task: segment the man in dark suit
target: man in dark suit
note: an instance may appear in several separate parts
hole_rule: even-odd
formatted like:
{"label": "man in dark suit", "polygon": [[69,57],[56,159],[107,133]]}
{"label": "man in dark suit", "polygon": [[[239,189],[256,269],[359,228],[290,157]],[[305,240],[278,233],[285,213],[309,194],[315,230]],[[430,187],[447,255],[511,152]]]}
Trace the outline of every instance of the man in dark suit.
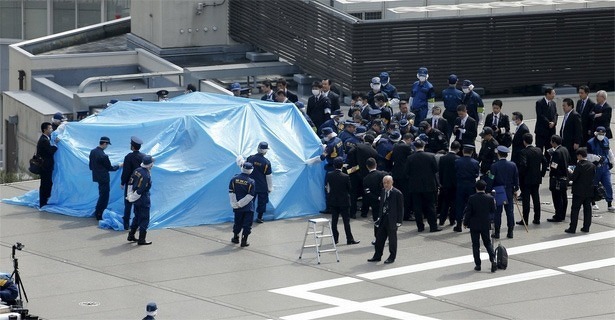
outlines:
{"label": "man in dark suit", "polygon": [[293,103],[296,103],[298,100],[298,96],[292,92],[287,89],[287,83],[286,79],[282,78],[279,78],[276,83],[277,87],[278,90],[282,90],[284,91],[287,98],[289,100]]}
{"label": "man in dark suit", "polygon": [[389,264],[394,262],[396,258],[397,244],[397,229],[401,226],[402,222],[404,209],[403,204],[403,197],[400,191],[393,187],[393,178],[387,174],[382,180],[383,188],[380,194],[380,209],[381,215],[378,224],[374,256],[367,261],[372,262],[381,261],[381,257],[383,253],[385,243],[388,237],[389,245],[389,256],[384,263]]}
{"label": "man in dark suit", "polygon": [[457,177],[455,167],[455,161],[459,158],[458,154],[461,147],[458,141],[453,141],[450,147],[450,151],[439,159],[438,164],[438,176],[440,188],[438,199],[439,223],[441,227],[445,222],[448,218],[452,226],[455,221],[455,205],[456,183]]}
{"label": "man in dark suit", "polygon": [[42,158],[42,165],[40,175],[39,200],[39,209],[46,205],[48,200],[51,195],[52,185],[52,176],[54,164],[54,155],[57,150],[57,146],[52,146],[50,141],[52,130],[52,124],[48,122],[41,123],[41,131],[42,133],[37,143],[37,149],[36,154]]}
{"label": "man in dark suit", "polygon": [[[363,181],[370,171],[369,170],[367,164],[368,159],[371,158],[375,159],[378,155],[376,150],[371,146],[375,138],[371,135],[366,135],[362,136],[359,136],[363,141],[350,150],[347,156],[348,172],[350,176],[351,184],[354,191],[351,193],[350,216],[352,217],[356,217],[357,207],[357,200],[359,196],[365,196],[364,193]],[[369,202],[363,197],[361,212],[361,217],[366,217],[369,209]]]}
{"label": "man in dark suit", "polygon": [[463,211],[469,197],[475,192],[474,188],[476,180],[479,175],[479,162],[473,158],[474,148],[472,145],[463,145],[463,157],[461,157],[455,161],[456,183],[456,187],[455,208],[457,225],[452,229],[457,232],[462,232],[462,225]]}
{"label": "man in dark suit", "polygon": [[92,177],[93,181],[98,183],[99,187],[99,198],[96,205],[95,216],[97,220],[102,220],[104,211],[108,205],[110,188],[110,180],[109,171],[116,171],[123,166],[123,164],[115,165],[111,165],[109,158],[104,151],[111,143],[109,137],[104,136],[99,139],[99,146],[91,150],[89,157],[89,167],[92,172]]}
{"label": "man in dark suit", "polygon": [[464,211],[464,226],[470,228],[474,261],[475,261],[475,266],[474,270],[481,271],[480,246],[480,238],[482,238],[483,244],[488,253],[491,264],[491,272],[497,271],[497,264],[495,260],[495,253],[489,235],[491,213],[495,211],[495,202],[493,197],[485,193],[486,182],[482,180],[478,180],[475,185],[476,193],[470,197]]}
{"label": "man in dark suit", "polygon": [[502,210],[505,209],[508,229],[507,238],[513,238],[514,223],[514,202],[519,186],[518,170],[516,165],[512,162],[507,160],[509,149],[503,146],[499,146],[497,149],[498,161],[493,164],[490,170],[493,177],[493,187],[496,193],[500,193],[499,188],[505,193],[505,199],[501,204],[496,202],[496,210],[494,220],[494,238],[499,239],[499,236],[501,224],[501,218]]}
{"label": "man in dark suit", "polygon": [[351,230],[349,213],[350,199],[350,180],[348,175],[342,172],[342,169],[344,162],[340,156],[334,159],[333,163],[335,170],[327,173],[325,180],[326,189],[328,194],[327,199],[327,206],[330,210],[332,214],[332,232],[336,244],[338,243],[339,235],[337,224],[340,214],[341,214],[344,226],[344,230],[346,235],[347,244],[350,245],[359,243],[361,241],[356,241],[353,236]]}
{"label": "man in dark suit", "polygon": [[586,146],[587,141],[593,137],[592,124],[592,119],[589,114],[593,111],[595,104],[589,97],[590,90],[588,86],[583,85],[578,88],[579,99],[580,98],[577,102],[576,110],[581,116],[582,125],[583,131],[583,139],[580,146]]}
{"label": "man in dark suit", "polygon": [[418,231],[421,232],[424,230],[424,215],[427,219],[430,227],[430,232],[437,232],[443,230],[438,227],[435,212],[435,197],[437,189],[436,175],[438,171],[438,167],[434,153],[424,152],[425,144],[423,140],[417,139],[414,143],[416,152],[408,157],[405,171],[410,180],[407,191],[411,194]]}
{"label": "man in dark suit", "polygon": [[391,155],[391,160],[393,164],[391,174],[394,180],[394,186],[403,193],[405,212],[404,221],[414,221],[415,219],[411,212],[411,195],[407,190],[409,183],[408,177],[406,175],[405,168],[408,157],[416,151],[412,143],[413,141],[413,135],[410,133],[405,133],[401,141],[394,146]]}
{"label": "man in dark suit", "polygon": [[[379,218],[380,214],[379,209],[379,198],[380,192],[382,188],[382,180],[386,173],[376,170],[377,164],[376,160],[373,158],[369,158],[366,162],[366,167],[368,168],[369,172],[363,180],[363,186],[364,190],[363,197],[363,202],[368,203],[365,207],[367,210],[362,213],[361,217],[364,217],[363,213],[367,216],[367,211],[371,208],[373,222]],[[375,234],[376,236],[376,230],[374,230]]]}
{"label": "man in dark suit", "polygon": [[551,192],[555,211],[555,216],[546,220],[550,222],[560,222],[565,220],[568,201],[567,198],[568,172],[568,165],[570,161],[569,153],[567,149],[561,146],[562,138],[555,134],[551,139],[551,143],[552,149],[548,152],[550,153],[549,188]]}
{"label": "man in dark suit", "polygon": [[325,97],[329,98],[329,99],[331,103],[331,112],[335,111],[340,109],[340,98],[339,94],[336,93],[331,90],[331,87],[333,83],[332,80],[328,79],[323,79],[322,82],[322,92]]}
{"label": "man in dark suit", "polygon": [[271,81],[267,80],[266,80],[262,82],[261,86],[261,90],[262,90],[264,94],[261,98],[261,100],[266,101],[274,102],[276,101],[276,97],[275,92],[272,87]]}
{"label": "man in dark suit", "polygon": [[[533,224],[540,224],[541,208],[539,191],[539,187],[546,172],[548,163],[541,150],[532,145],[533,137],[531,133],[527,133],[523,136],[525,148],[519,152],[519,162],[517,166],[519,171],[519,178],[523,209],[523,219],[529,224],[530,200],[531,196],[534,211]],[[523,225],[523,221],[518,221],[517,225]]]}
{"label": "man in dark suit", "polygon": [[460,142],[462,146],[466,145],[470,145],[474,146],[477,135],[477,124],[476,119],[471,118],[468,114],[467,107],[464,105],[459,105],[457,109],[458,116],[456,120],[453,128],[453,132],[455,136],[455,140]]}
{"label": "man in dark suit", "polygon": [[433,128],[437,129],[443,133],[444,133],[447,139],[447,145],[450,140],[451,132],[451,127],[446,119],[442,117],[442,111],[440,106],[434,106],[432,110],[432,116],[424,120],[428,122],[431,126]]}
{"label": "man in dark suit", "polygon": [[316,81],[312,83],[312,96],[309,97],[307,107],[306,113],[312,120],[317,129],[326,121],[329,120],[332,111],[331,104],[330,100],[322,93],[322,85],[320,81]]}
{"label": "man in dark suit", "polygon": [[555,97],[555,89],[548,87],[545,90],[545,96],[536,102],[535,109],[537,118],[534,132],[536,141],[536,146],[544,152],[549,148],[549,141],[552,135],[556,133],[557,117],[556,103],[553,101]]}
{"label": "man in dark suit", "polygon": [[583,147],[576,150],[577,163],[573,171],[569,169],[572,185],[572,193],[571,220],[569,228],[564,231],[567,233],[575,233],[578,221],[579,212],[582,204],[584,217],[583,222],[582,232],[588,232],[591,224],[592,212],[592,207],[591,202],[594,195],[593,192],[593,182],[596,166],[587,160],[587,149]]}
{"label": "man in dark suit", "polygon": [[[512,152],[511,161],[519,166],[519,152],[525,148],[523,136],[527,133],[530,133],[529,129],[526,124],[523,123],[523,114],[519,112],[513,112],[512,117],[513,117],[513,121],[516,125],[516,129],[512,141]],[[541,148],[541,153],[543,152]]]}
{"label": "man in dark suit", "polygon": [[610,124],[612,115],[612,108],[607,102],[607,93],[603,90],[599,90],[596,94],[596,103],[590,115],[593,119],[593,126],[592,131],[596,131],[597,128],[602,126],[607,129],[606,136],[609,140],[613,138],[612,132],[610,128]]}
{"label": "man in dark suit", "polygon": [[128,183],[134,171],[139,168],[145,155],[139,151],[143,142],[141,139],[132,135],[130,145],[131,152],[125,156],[124,161],[124,165],[122,171],[120,182],[121,182],[121,186],[124,190],[124,206],[125,204],[123,220],[124,230],[129,230],[130,224],[131,210],[134,204],[126,199],[128,187]]}
{"label": "man in dark suit", "polygon": [[[560,130],[560,135],[562,138],[562,146],[566,147],[571,155],[580,145],[583,139],[582,126],[581,116],[574,109],[574,104],[571,98],[565,98],[562,103],[562,107],[564,112],[564,116]],[[573,159],[571,164],[576,163],[576,159]]]}
{"label": "man in dark suit", "polygon": [[502,145],[507,147],[511,146],[511,139],[510,121],[508,115],[502,113],[501,110],[503,104],[501,100],[494,100],[492,103],[492,108],[493,112],[487,115],[485,119],[485,127],[490,127],[494,133],[494,137],[498,143],[498,145]]}

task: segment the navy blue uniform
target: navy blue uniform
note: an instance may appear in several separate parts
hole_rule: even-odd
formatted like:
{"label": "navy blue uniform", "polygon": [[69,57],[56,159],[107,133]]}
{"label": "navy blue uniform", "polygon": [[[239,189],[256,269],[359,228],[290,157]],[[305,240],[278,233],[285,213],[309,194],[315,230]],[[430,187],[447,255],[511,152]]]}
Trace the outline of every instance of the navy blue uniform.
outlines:
{"label": "navy blue uniform", "polygon": [[400,97],[395,86],[389,83],[388,83],[385,85],[381,86],[381,91],[386,94],[386,96],[390,99],[400,99]]}
{"label": "navy blue uniform", "polygon": [[132,206],[133,204],[126,199],[127,193],[127,185],[134,171],[139,168],[145,154],[144,154],[137,150],[134,151],[126,155],[124,159],[121,178],[121,186],[124,187],[124,206],[125,204],[123,220],[125,228],[127,228],[130,219]]}
{"label": "navy blue uniform", "polygon": [[323,129],[327,127],[331,128],[336,134],[340,133],[340,122],[336,122],[335,119],[330,119],[326,121],[318,128],[318,132],[317,133],[318,135],[322,135]]}
{"label": "navy blue uniform", "polygon": [[500,159],[492,165],[490,170],[493,176],[493,188],[504,187],[507,200],[505,204],[497,204],[494,220],[496,232],[500,229],[501,223],[501,216],[503,208],[505,209],[509,231],[514,227],[514,197],[513,193],[519,189],[518,169],[514,163],[505,159]]}
{"label": "navy blue uniform", "polygon": [[460,229],[463,216],[463,212],[469,197],[475,193],[475,187],[476,179],[479,175],[479,162],[476,160],[468,156],[463,156],[455,161],[455,171],[457,175],[457,190],[455,206],[457,225]]}
{"label": "navy blue uniform", "polygon": [[330,171],[334,170],[333,161],[336,157],[340,157],[345,158],[344,147],[343,142],[337,137],[336,137],[326,142],[325,154],[320,156],[321,161],[324,161],[326,159],[327,163],[325,166],[325,171]]}
{"label": "navy blue uniform", "polygon": [[110,180],[109,171],[116,171],[120,168],[118,165],[112,166],[108,157],[102,148],[97,147],[90,151],[89,160],[89,167],[92,172],[92,179],[99,184],[99,198],[96,205],[95,215],[98,220],[102,220],[102,215],[108,204],[110,188]]}
{"label": "navy blue uniform", "polygon": [[254,168],[250,176],[254,180],[255,184],[255,192],[257,200],[257,205],[256,210],[258,219],[262,219],[263,215],[266,210],[266,206],[269,201],[268,199],[269,187],[267,183],[267,175],[272,175],[271,165],[270,161],[265,158],[263,154],[257,153],[247,158],[247,162],[253,163]]}
{"label": "navy blue uniform", "polygon": [[424,120],[427,116],[429,105],[435,102],[435,91],[433,86],[430,82],[426,81],[421,83],[420,81],[417,81],[412,85],[411,92],[412,101],[411,106],[411,110],[416,116],[415,123],[419,123]]}
{"label": "navy blue uniform", "polygon": [[442,91],[442,96],[444,107],[443,117],[448,121],[449,127],[449,132],[452,132],[453,127],[456,119],[458,115],[457,112],[457,108],[462,102],[463,92],[453,86],[450,86]]}
{"label": "navy blue uniform", "polygon": [[483,102],[480,96],[475,91],[471,91],[462,97],[462,103],[466,105],[467,109],[468,115],[477,121],[479,121],[479,111],[482,113],[484,106]]}
{"label": "navy blue uniform", "polygon": [[142,196],[134,202],[135,217],[132,222],[131,229],[134,230],[138,228],[140,232],[146,232],[150,219],[150,213],[151,201],[150,197],[151,181],[151,176],[150,172],[147,168],[139,167],[133,173],[128,183],[132,186],[132,190]]}
{"label": "navy blue uniform", "polygon": [[[254,216],[254,198],[245,205],[239,208],[233,209],[234,215],[233,233],[238,234],[243,228],[243,235],[250,235]],[[232,178],[229,184],[229,193],[234,193],[238,201],[249,195],[253,197],[256,195],[255,181],[248,175],[244,173],[240,173]]]}

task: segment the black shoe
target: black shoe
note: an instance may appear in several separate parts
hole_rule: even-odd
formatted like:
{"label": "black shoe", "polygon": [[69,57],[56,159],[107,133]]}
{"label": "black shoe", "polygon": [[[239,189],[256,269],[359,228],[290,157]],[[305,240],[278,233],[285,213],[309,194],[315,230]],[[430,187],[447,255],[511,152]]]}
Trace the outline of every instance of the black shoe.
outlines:
{"label": "black shoe", "polygon": [[418,232],[423,232],[424,231],[424,227],[418,227]]}
{"label": "black shoe", "polygon": [[456,232],[462,232],[462,230],[461,226],[457,226],[452,229]]}
{"label": "black shoe", "polygon": [[516,224],[519,225],[523,225],[526,224],[522,221],[517,221]]}
{"label": "black shoe", "polygon": [[351,215],[350,218],[353,219],[357,219],[356,213],[355,215]]}
{"label": "black shoe", "polygon": [[139,236],[137,244],[140,245],[150,245],[153,243],[151,242],[146,241],[146,236],[147,232],[145,231],[140,231],[139,234]]}
{"label": "black shoe", "polygon": [[363,218],[367,218],[367,214],[361,214],[362,219]]}
{"label": "black shoe", "polygon": [[589,228],[581,228],[580,231],[587,233],[589,232]]}
{"label": "black shoe", "polygon": [[474,268],[475,271],[481,271],[481,266],[480,265],[476,265]]}
{"label": "black shoe", "polygon": [[135,238],[136,228],[135,230],[131,230],[128,235],[127,240],[127,241],[136,242],[137,240],[136,236]]}
{"label": "black shoe", "polygon": [[360,240],[350,240],[352,241],[347,241],[347,245],[352,245],[361,243],[360,242]]}
{"label": "black shoe", "polygon": [[396,259],[389,258],[383,262],[385,263],[383,264],[390,264],[394,262],[395,260]]}
{"label": "black shoe", "polygon": [[319,213],[324,214],[332,214],[327,210],[323,210],[319,211]]}
{"label": "black shoe", "polygon": [[565,232],[571,234],[575,234],[576,232],[576,231],[570,228],[566,229],[565,228]]}
{"label": "black shoe", "polygon": [[239,237],[240,236],[236,235],[231,239],[231,242],[235,244],[239,244],[240,240],[239,242]]}
{"label": "black shoe", "polygon": [[256,221],[258,223],[262,223],[265,221],[263,219],[259,218],[257,218]]}
{"label": "black shoe", "polygon": [[438,224],[439,226],[443,226],[445,224],[445,220],[443,219],[439,219],[439,223]]}
{"label": "black shoe", "polygon": [[450,220],[449,224],[450,226],[454,226],[456,222],[454,220]]}
{"label": "black shoe", "polygon": [[507,238],[513,239],[511,238],[513,238],[513,231],[511,230],[510,229],[507,233]]}
{"label": "black shoe", "polygon": [[382,260],[379,258],[378,258],[373,257],[367,260],[369,262],[378,262]]}
{"label": "black shoe", "polygon": [[563,219],[549,218],[546,220],[549,222],[560,222],[564,221]]}
{"label": "black shoe", "polygon": [[491,236],[492,238],[499,239],[500,237],[500,236],[499,232],[496,233],[495,231]]}
{"label": "black shoe", "polygon": [[248,235],[242,234],[240,247],[248,247],[250,245],[247,241],[248,237]]}
{"label": "black shoe", "polygon": [[491,261],[491,271],[492,273],[496,272],[497,268],[497,264],[494,260],[492,263]]}
{"label": "black shoe", "polygon": [[538,225],[540,225],[540,220],[533,220],[532,223]]}
{"label": "black shoe", "polygon": [[376,245],[376,241],[374,239],[371,243],[372,245]]}
{"label": "black shoe", "polygon": [[429,233],[430,232],[438,232],[442,231],[442,228],[433,228],[435,229],[430,229]]}

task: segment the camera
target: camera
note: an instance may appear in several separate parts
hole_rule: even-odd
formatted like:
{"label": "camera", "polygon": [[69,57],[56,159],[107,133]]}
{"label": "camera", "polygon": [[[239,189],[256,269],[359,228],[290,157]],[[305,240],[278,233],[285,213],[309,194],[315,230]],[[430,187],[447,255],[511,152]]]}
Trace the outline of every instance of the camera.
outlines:
{"label": "camera", "polygon": [[15,242],[17,243],[13,245],[13,248],[17,250],[21,250],[20,251],[26,246],[19,242]]}

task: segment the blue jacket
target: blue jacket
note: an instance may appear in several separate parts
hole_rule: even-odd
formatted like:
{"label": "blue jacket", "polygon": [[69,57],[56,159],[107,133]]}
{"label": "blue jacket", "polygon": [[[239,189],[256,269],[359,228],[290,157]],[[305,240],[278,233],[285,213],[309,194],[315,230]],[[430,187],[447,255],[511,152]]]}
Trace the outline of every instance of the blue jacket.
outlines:
{"label": "blue jacket", "polygon": [[428,110],[428,103],[430,99],[435,99],[435,91],[433,85],[428,81],[421,83],[417,80],[412,86],[411,91],[411,95],[413,99],[412,101],[411,110],[420,109]]}
{"label": "blue jacket", "polygon": [[267,183],[266,176],[272,174],[271,165],[270,161],[265,158],[263,154],[258,153],[248,157],[246,161],[253,164],[254,168],[250,176],[255,182],[255,193],[268,193],[268,187]]}
{"label": "blue jacket", "polygon": [[457,185],[464,184],[471,184],[473,187],[479,174],[479,162],[473,158],[468,156],[463,156],[456,160],[455,161],[455,171],[457,174]]}
{"label": "blue jacket", "polygon": [[142,167],[138,167],[133,173],[129,182],[130,185],[132,185],[132,190],[142,196],[134,202],[134,206],[147,207],[151,206],[150,194],[151,184],[151,175],[149,170]]}
{"label": "blue jacket", "polygon": [[504,186],[508,195],[512,195],[512,192],[517,191],[519,187],[518,171],[516,165],[512,162],[505,159],[500,159],[492,164],[490,170],[492,175],[494,176],[493,181],[493,187]]}
{"label": "blue jacket", "polygon": [[89,167],[92,172],[92,177],[94,182],[109,183],[110,180],[109,171],[117,171],[120,167],[116,165],[112,166],[108,157],[102,148],[97,147],[90,151],[89,160]]}
{"label": "blue jacket", "polygon": [[[238,201],[245,197],[246,195],[250,195],[255,196],[255,181],[248,175],[244,173],[241,173],[234,176],[231,180],[229,184],[229,193],[234,193]],[[243,207],[232,210],[235,212],[247,212],[254,211],[254,198],[248,204]]]}
{"label": "blue jacket", "polygon": [[484,106],[483,102],[481,98],[478,94],[473,91],[471,91],[462,97],[462,103],[466,105],[469,116],[476,120],[478,123],[479,119],[478,114],[480,109],[481,114],[483,112]]}
{"label": "blue jacket", "polygon": [[457,107],[462,103],[463,92],[458,89],[454,87],[450,87],[443,90],[442,93],[442,97],[445,111],[453,112],[456,114]]}
{"label": "blue jacket", "polygon": [[395,99],[393,98],[400,99],[400,97],[395,86],[389,83],[387,83],[387,84],[381,87],[381,91],[386,94],[386,96],[390,99]]}

